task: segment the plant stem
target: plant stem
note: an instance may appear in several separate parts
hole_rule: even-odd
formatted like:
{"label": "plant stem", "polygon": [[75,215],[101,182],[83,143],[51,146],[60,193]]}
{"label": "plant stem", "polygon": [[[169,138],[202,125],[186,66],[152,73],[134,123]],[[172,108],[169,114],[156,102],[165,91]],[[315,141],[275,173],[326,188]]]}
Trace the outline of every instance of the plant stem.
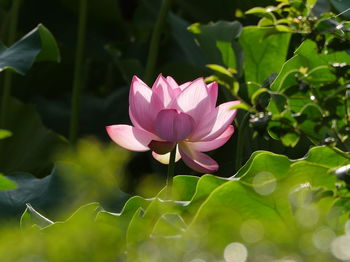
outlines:
{"label": "plant stem", "polygon": [[349,102],[350,98],[350,88],[348,88],[345,93],[345,106],[346,114],[345,119],[346,117],[347,126],[350,132],[350,100]]}
{"label": "plant stem", "polygon": [[171,150],[170,156],[168,168],[167,175],[166,187],[167,189],[167,196],[169,200],[172,198],[172,185],[174,174],[175,163],[176,151],[177,147],[176,145],[172,151]]}
{"label": "plant stem", "polygon": [[5,72],[4,77],[4,81],[2,97],[1,110],[0,116],[1,114],[0,128],[6,128],[7,116],[7,111],[9,102],[10,94],[11,96],[12,77],[12,73],[10,72]]}
{"label": "plant stem", "polygon": [[151,37],[151,41],[148,54],[148,58],[145,71],[145,75],[144,78],[146,83],[149,84],[152,80],[158,55],[160,38],[167,14],[170,9],[171,5],[171,0],[162,0],[162,3],[153,32]]}
{"label": "plant stem", "polygon": [[[8,104],[8,101],[11,94],[12,78],[12,73],[7,71],[4,75],[4,81],[2,97],[2,103],[0,115],[1,115],[0,124],[0,128],[5,128],[6,126],[6,120]],[[21,0],[13,0],[12,8],[11,9],[10,20],[8,40],[7,42],[8,46],[9,46],[14,43],[16,37],[18,20],[18,16]]]}
{"label": "plant stem", "polygon": [[247,126],[248,126],[249,112],[246,112],[238,128],[238,134],[236,150],[236,154],[235,169],[238,171],[242,164],[243,146],[247,141],[242,139],[245,137],[246,133],[247,132],[244,132]]}
{"label": "plant stem", "polygon": [[85,41],[86,31],[87,9],[87,0],[80,0],[79,16],[78,29],[78,37],[76,49],[75,65],[74,74],[73,91],[71,101],[71,110],[70,129],[69,138],[71,143],[74,144],[76,143],[79,126],[80,99],[82,86],[82,66],[84,61]]}

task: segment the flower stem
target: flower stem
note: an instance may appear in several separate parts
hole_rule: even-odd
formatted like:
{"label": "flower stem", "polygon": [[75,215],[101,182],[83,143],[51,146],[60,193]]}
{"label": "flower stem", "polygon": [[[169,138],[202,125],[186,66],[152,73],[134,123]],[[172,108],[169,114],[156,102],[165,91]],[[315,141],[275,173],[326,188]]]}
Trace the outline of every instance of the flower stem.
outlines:
{"label": "flower stem", "polygon": [[151,37],[151,41],[148,54],[148,58],[145,71],[145,75],[144,78],[146,83],[149,84],[152,80],[158,55],[160,38],[167,14],[170,9],[171,4],[171,0],[162,0],[162,3],[153,32]]}
{"label": "flower stem", "polygon": [[176,145],[172,151],[171,150],[170,156],[168,168],[167,175],[166,187],[167,189],[167,196],[169,200],[172,198],[172,185],[174,173],[175,163],[176,151],[177,147]]}
{"label": "flower stem", "polygon": [[[9,99],[11,94],[12,78],[12,73],[8,71],[4,73],[4,81],[2,97],[1,110],[0,128],[5,128],[6,126],[6,118],[7,114],[8,102]],[[7,42],[8,46],[12,45],[14,42],[16,37],[18,20],[18,16],[21,0],[14,0],[12,4],[11,12],[10,17],[10,23],[9,27],[8,40]]]}
{"label": "flower stem", "polygon": [[87,0],[80,0],[79,16],[78,29],[78,37],[76,49],[75,65],[74,74],[73,90],[71,102],[71,110],[70,129],[69,138],[71,143],[73,144],[76,142],[78,133],[79,123],[80,100],[82,85],[82,67],[84,59],[85,41],[86,30],[87,10]]}

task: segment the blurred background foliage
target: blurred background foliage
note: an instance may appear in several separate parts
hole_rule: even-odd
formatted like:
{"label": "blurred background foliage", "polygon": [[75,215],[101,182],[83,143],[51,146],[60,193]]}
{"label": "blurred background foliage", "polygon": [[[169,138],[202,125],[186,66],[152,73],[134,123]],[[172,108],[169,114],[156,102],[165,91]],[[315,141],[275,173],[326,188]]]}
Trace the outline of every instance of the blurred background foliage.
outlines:
{"label": "blurred background foliage", "polygon": [[[350,110],[350,47],[349,2],[340,0],[220,0],[216,1],[204,0],[73,0],[0,0],[0,87],[2,98],[0,116],[0,219],[5,223],[0,232],[1,255],[9,261],[159,261],[246,261],[247,254],[251,261],[348,261],[350,256],[346,247],[350,245],[348,214],[349,210],[349,190]],[[162,198],[166,167],[156,162],[149,153],[129,153],[109,141],[104,126],[130,122],[128,115],[128,95],[131,78],[135,74],[151,84],[159,73],[172,76],[180,83],[200,77],[220,83],[219,102],[237,99],[242,101],[235,125],[235,134],[225,146],[211,153],[221,166],[216,175],[199,175],[181,163],[177,164],[174,185],[174,202],[150,198],[156,196]],[[158,46],[154,51],[150,46],[157,27],[160,31]],[[159,18],[165,3],[169,4],[163,20]],[[72,120],[75,103],[77,118]]]}

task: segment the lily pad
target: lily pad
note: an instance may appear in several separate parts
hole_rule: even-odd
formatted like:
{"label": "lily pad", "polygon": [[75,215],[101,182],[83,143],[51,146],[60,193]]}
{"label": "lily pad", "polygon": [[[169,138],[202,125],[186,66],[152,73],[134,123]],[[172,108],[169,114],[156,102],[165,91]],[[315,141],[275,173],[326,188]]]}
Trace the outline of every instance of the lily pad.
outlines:
{"label": "lily pad", "polygon": [[57,44],[53,36],[47,28],[40,23],[38,26],[10,47],[8,48],[0,44],[0,72],[4,70],[9,70],[14,71],[24,76],[32,66],[35,61],[53,61],[60,62],[60,54],[58,49]]}

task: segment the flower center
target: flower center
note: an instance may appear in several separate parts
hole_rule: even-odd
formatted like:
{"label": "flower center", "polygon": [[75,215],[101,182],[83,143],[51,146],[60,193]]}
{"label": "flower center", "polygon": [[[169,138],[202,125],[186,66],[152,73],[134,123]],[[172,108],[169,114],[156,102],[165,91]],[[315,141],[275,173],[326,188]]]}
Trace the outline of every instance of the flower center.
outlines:
{"label": "flower center", "polygon": [[178,110],[174,109],[164,109],[159,112],[156,118],[155,123],[155,130],[158,136],[163,139],[167,141],[174,142],[178,142],[182,141],[188,137],[193,131],[195,126],[195,122],[191,116]]}

